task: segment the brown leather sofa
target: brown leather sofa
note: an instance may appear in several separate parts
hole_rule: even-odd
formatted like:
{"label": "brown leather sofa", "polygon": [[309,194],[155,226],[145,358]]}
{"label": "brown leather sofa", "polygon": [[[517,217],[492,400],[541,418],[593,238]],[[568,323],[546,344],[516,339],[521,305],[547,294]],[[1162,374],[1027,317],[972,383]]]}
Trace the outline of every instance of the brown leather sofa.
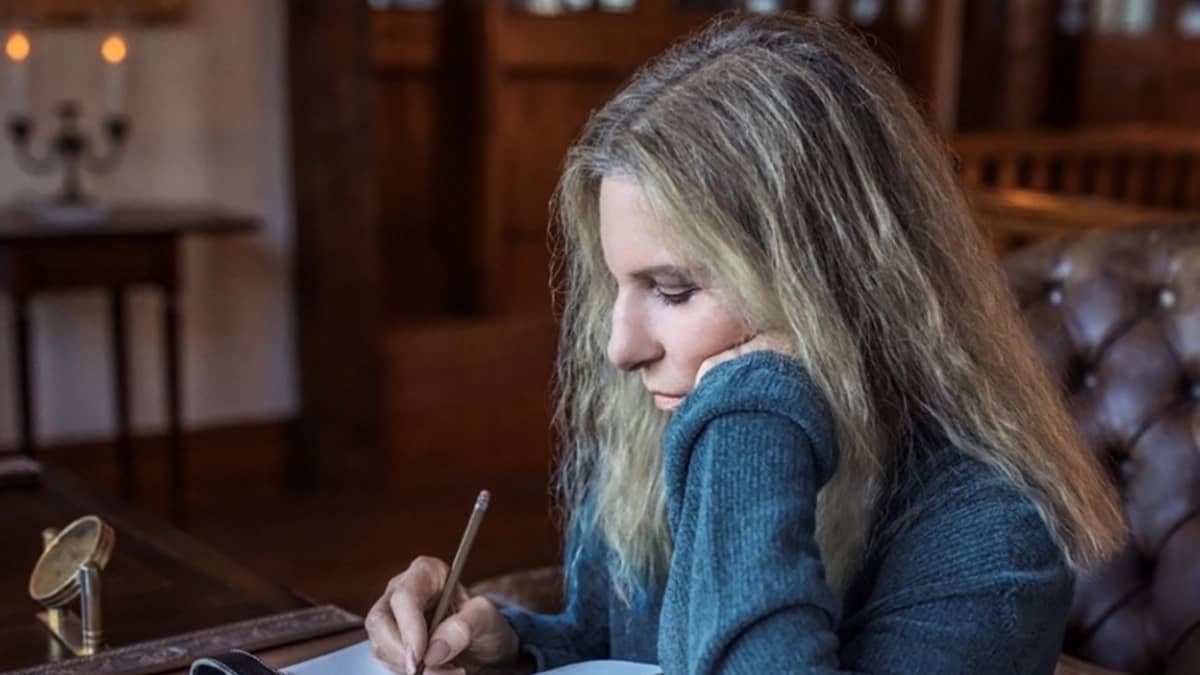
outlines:
{"label": "brown leather sofa", "polygon": [[1066,392],[1072,411],[1092,449],[1100,456],[1120,488],[1132,539],[1123,552],[1094,574],[1078,582],[1064,650],[1089,662],[1132,674],[1200,675],[1200,460],[1197,438],[1200,402],[1200,221],[1142,225],[1053,239],[1013,253],[1005,261],[1005,268],[1041,355]]}
{"label": "brown leather sofa", "polygon": [[[1200,675],[1200,405],[1200,225],[1199,221],[1144,225],[1069,235],[1023,248],[1005,259],[1005,269],[1036,343],[1053,376],[1060,382],[1088,442],[1109,468],[1120,487],[1132,538],[1123,552],[1087,578],[1079,579],[1059,674],[1119,672],[1133,674]],[[475,587],[539,611],[555,611],[561,604],[561,579],[556,569],[546,568],[489,580]]]}

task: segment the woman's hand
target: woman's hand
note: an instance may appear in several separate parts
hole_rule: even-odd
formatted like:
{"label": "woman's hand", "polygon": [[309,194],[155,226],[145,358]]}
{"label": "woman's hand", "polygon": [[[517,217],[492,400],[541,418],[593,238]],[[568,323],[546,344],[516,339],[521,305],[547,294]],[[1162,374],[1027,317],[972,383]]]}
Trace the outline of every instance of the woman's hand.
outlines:
{"label": "woman's hand", "polygon": [[698,368],[693,390],[698,385],[705,374],[717,365],[755,351],[773,351],[788,355],[793,355],[795,350],[788,339],[779,333],[771,332],[766,332],[757,334],[733,347],[705,359]]}
{"label": "woman's hand", "polygon": [[423,659],[429,675],[478,673],[486,666],[515,663],[518,655],[518,636],[493,603],[484,597],[470,597],[461,585],[455,588],[451,607],[455,610],[438,625],[430,637],[426,618],[436,605],[449,574],[446,562],[435,558],[421,557],[413,561],[407,570],[390,580],[383,594],[370,610],[365,622],[374,655],[394,672],[412,674]]}

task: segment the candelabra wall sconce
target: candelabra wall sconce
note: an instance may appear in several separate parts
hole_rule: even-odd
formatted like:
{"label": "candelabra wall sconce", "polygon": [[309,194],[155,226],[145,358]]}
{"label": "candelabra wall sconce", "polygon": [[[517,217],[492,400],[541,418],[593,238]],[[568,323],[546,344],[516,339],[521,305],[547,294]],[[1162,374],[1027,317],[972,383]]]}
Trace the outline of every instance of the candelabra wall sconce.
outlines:
{"label": "candelabra wall sconce", "polygon": [[8,131],[20,166],[33,175],[47,175],[59,171],[62,175],[62,187],[52,201],[59,206],[84,206],[88,201],[82,183],[82,174],[84,170],[97,174],[109,173],[118,165],[129,130],[128,117],[121,114],[108,114],[102,125],[106,146],[103,152],[98,152],[92,138],[80,127],[80,106],[76,102],[66,101],[57,106],[58,128],[47,141],[45,151],[34,150],[34,137],[35,124],[30,116],[14,114],[8,118]]}
{"label": "candelabra wall sconce", "polygon": [[4,42],[7,106],[6,130],[18,164],[22,170],[38,177],[58,173],[62,176],[61,189],[50,198],[22,206],[44,220],[67,220],[74,222],[103,215],[106,207],[86,195],[83,182],[84,173],[101,174],[110,172],[118,166],[130,131],[130,120],[125,110],[128,45],[121,32],[111,31],[101,42],[99,51],[104,80],[104,109],[97,131],[88,132],[82,122],[83,108],[79,102],[71,100],[60,102],[55,109],[56,126],[39,135],[39,124],[30,110],[29,63],[34,47],[27,31],[16,29],[10,32]]}

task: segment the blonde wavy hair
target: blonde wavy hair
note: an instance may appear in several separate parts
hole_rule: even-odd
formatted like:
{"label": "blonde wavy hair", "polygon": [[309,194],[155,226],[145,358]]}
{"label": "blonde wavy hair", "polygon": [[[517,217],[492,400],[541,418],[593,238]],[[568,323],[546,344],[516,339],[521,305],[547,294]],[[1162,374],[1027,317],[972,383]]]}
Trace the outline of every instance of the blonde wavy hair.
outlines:
{"label": "blonde wavy hair", "polygon": [[654,409],[636,373],[621,373],[605,359],[615,287],[601,254],[598,211],[599,185],[606,176],[634,177],[687,260],[695,262],[753,327],[785,334],[831,405],[839,447],[838,471],[818,496],[816,536],[831,585],[844,591],[859,566],[878,508],[904,468],[908,447],[936,440],[992,466],[1032,499],[1071,568],[1082,570],[1117,549],[1124,532],[1114,490],[1078,434],[1056,387],[1047,379],[988,245],[968,209],[944,149],[887,68],[856,39],[832,24],[790,15],[720,18],[640,70],[615,97],[593,114],[567,158],[555,198],[563,278],[563,325],[557,366],[558,422],[566,454],[560,463],[559,484],[575,527],[601,536],[612,552],[611,571],[621,591],[663,579],[672,547],[665,512],[660,440],[670,415]]}

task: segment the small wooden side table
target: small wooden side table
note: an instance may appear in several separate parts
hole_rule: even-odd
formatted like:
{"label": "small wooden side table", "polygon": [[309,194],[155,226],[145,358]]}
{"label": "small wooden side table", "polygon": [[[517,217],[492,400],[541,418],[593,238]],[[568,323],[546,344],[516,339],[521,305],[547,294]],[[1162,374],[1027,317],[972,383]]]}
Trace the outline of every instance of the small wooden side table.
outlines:
{"label": "small wooden side table", "polygon": [[116,452],[122,496],[132,501],[136,495],[129,421],[128,347],[124,293],[127,286],[139,284],[158,286],[164,295],[162,318],[164,342],[169,450],[169,477],[172,517],[179,523],[183,518],[184,461],[181,430],[180,345],[178,298],[179,241],[185,236],[254,232],[258,225],[253,217],[208,207],[130,205],[115,207],[101,221],[69,225],[37,222],[33,216],[20,209],[0,209],[0,290],[11,294],[17,382],[20,451],[31,457],[36,454],[32,384],[32,346],[29,304],[35,294],[75,288],[103,288],[109,293],[117,434]]}

